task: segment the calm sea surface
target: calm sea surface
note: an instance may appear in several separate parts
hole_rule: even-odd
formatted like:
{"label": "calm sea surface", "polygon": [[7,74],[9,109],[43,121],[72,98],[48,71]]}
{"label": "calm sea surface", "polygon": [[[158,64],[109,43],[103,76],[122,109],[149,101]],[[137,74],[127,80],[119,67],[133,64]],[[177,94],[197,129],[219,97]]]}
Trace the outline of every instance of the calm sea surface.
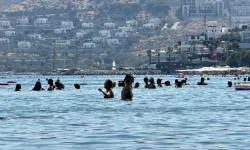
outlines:
{"label": "calm sea surface", "polygon": [[[39,92],[30,91],[38,78],[42,81],[43,87],[47,87],[45,79],[50,77],[34,76],[13,76],[0,79],[0,82],[15,80],[22,84],[23,92],[13,92],[15,85],[11,85],[7,87],[0,87],[0,150],[71,150],[96,149],[100,150],[121,149],[139,150],[152,149],[184,149],[191,150],[195,149],[199,150],[204,149],[250,149],[250,92],[240,91],[236,91],[232,88],[227,88],[227,81],[232,80],[233,82],[233,77],[216,77],[210,76],[209,86],[199,86],[195,85],[200,77],[188,77],[191,84],[179,89],[173,87],[165,87],[152,90],[141,88],[137,89],[133,89],[134,99],[132,102],[119,101],[120,97],[121,88],[117,87],[114,90],[115,98],[111,100],[104,100],[102,95],[97,89],[103,86],[104,80],[109,78],[115,81],[123,80],[123,76],[86,76],[82,78],[79,76],[68,76],[60,77],[61,82],[65,84],[65,90],[49,92],[45,91]],[[77,82],[79,83],[84,82],[89,85],[81,86],[81,90],[75,90],[73,86]],[[170,76],[162,76],[164,81],[169,80],[173,82],[175,78]],[[136,82],[143,83],[144,76],[136,76]],[[154,76],[155,79],[160,76]],[[52,78],[56,80],[57,76]]]}

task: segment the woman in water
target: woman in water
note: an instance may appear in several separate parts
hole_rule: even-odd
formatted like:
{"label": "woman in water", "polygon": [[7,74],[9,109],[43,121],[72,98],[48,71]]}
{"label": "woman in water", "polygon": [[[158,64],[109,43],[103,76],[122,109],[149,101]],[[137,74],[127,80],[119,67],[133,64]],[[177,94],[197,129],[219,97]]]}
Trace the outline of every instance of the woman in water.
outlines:
{"label": "woman in water", "polygon": [[145,88],[148,88],[148,81],[149,81],[148,77],[146,77],[144,78]]}
{"label": "woman in water", "polygon": [[40,80],[38,78],[38,80],[35,85],[33,89],[31,90],[36,91],[40,91],[44,90],[42,87]]}
{"label": "woman in water", "polygon": [[205,83],[205,79],[202,77],[200,82],[197,83],[197,85],[207,85],[209,84]]}
{"label": "woman in water", "polygon": [[112,90],[113,84],[113,82],[112,81],[108,79],[109,80],[106,80],[104,84],[104,89],[105,87],[106,91],[101,90],[103,89],[97,89],[102,93],[103,93],[105,99],[114,98],[114,94]]}
{"label": "woman in water", "polygon": [[55,89],[54,84],[52,79],[48,79],[49,88],[46,90],[50,91],[53,91]]}
{"label": "woman in water", "polygon": [[15,92],[16,91],[21,91],[21,85],[20,84],[16,84]]}
{"label": "woman in water", "polygon": [[162,82],[161,84],[162,80],[163,79],[158,78],[157,81],[157,87],[162,87]]}
{"label": "woman in water", "polygon": [[153,77],[152,76],[149,80],[149,83],[148,88],[151,89],[156,89],[155,82]]}
{"label": "woman in water", "polygon": [[133,97],[132,89],[132,85],[134,81],[134,78],[132,74],[127,74],[125,77],[124,81],[125,85],[123,89],[122,88],[121,96],[121,100],[129,101],[129,100],[131,101]]}

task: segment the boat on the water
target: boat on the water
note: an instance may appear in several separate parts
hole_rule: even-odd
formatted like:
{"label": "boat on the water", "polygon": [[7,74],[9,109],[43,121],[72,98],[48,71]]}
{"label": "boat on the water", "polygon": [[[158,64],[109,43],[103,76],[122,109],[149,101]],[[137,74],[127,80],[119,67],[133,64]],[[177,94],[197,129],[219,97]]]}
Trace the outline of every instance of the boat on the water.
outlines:
{"label": "boat on the water", "polygon": [[250,84],[248,83],[239,83],[241,84],[237,84],[235,87],[235,90],[238,91],[249,91],[250,89]]}
{"label": "boat on the water", "polygon": [[10,84],[6,83],[0,83],[0,86],[8,86]]}
{"label": "boat on the water", "polygon": [[15,81],[7,81],[7,83],[18,83]]}

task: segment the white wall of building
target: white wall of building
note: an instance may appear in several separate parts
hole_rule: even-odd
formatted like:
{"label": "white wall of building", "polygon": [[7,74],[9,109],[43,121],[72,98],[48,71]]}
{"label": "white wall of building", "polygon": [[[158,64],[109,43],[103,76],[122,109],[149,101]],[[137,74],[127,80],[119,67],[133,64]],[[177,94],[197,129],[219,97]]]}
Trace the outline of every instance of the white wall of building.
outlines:
{"label": "white wall of building", "polygon": [[5,38],[6,37],[11,37],[16,35],[16,32],[14,31],[4,31]]}
{"label": "white wall of building", "polygon": [[31,43],[28,41],[19,41],[18,44],[18,48],[30,48],[31,47]]}

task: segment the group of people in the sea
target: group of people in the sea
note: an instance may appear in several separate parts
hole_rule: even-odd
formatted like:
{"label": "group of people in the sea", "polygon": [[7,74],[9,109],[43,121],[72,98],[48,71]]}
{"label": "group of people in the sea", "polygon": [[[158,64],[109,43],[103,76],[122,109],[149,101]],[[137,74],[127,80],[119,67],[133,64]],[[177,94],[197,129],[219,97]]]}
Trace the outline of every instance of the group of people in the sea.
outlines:
{"label": "group of people in the sea", "polygon": [[[121,100],[132,100],[133,98],[133,94],[132,89],[135,88],[139,88],[141,83],[137,82],[134,85],[134,75],[132,74],[126,74],[124,80],[118,82],[118,87],[122,87],[121,96]],[[55,82],[51,79],[46,79],[47,83],[48,83],[48,87],[47,89],[43,88],[39,78],[38,80],[37,80],[32,90],[35,91],[43,91],[48,90],[46,91],[60,90],[64,90],[64,84],[60,82],[59,77]],[[146,77],[142,80],[144,80],[144,88],[150,89],[154,89],[163,87],[163,85],[167,86],[171,86],[172,85],[170,81],[167,81],[163,82],[161,78],[157,78],[156,83],[153,77],[147,78],[149,77]],[[103,94],[105,99],[114,98],[114,94],[113,90],[116,86],[116,83],[109,79],[107,79],[104,84],[104,89],[99,88],[98,90]],[[182,88],[183,85],[190,85],[187,78],[183,78],[179,79],[175,79],[174,86],[177,88]],[[209,85],[205,81],[211,80],[202,76],[200,80],[197,84],[198,85]],[[21,84],[16,84],[15,92],[16,91],[21,91],[22,87]],[[74,84],[75,89],[80,89],[81,85],[77,83]],[[232,81],[228,81],[228,87],[232,87],[233,86],[233,82]],[[250,81],[250,77],[249,76],[247,80],[245,77],[243,81]],[[239,81],[239,76],[238,79]]]}

